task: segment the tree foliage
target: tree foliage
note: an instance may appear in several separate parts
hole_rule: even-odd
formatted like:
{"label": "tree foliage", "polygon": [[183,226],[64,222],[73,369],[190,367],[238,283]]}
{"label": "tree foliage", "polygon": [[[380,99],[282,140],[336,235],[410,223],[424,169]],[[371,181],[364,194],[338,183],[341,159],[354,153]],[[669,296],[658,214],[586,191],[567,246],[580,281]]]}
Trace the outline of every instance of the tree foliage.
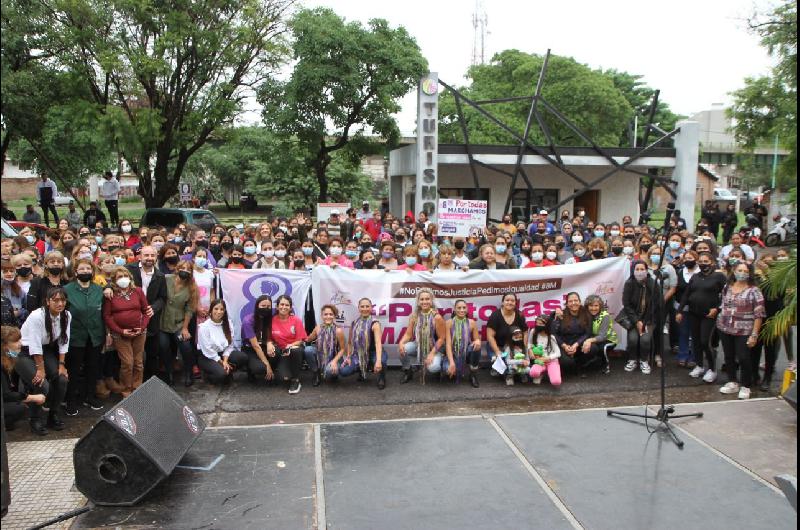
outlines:
{"label": "tree foliage", "polygon": [[365,28],[360,22],[347,22],[330,9],[318,8],[298,12],[291,22],[294,51],[294,68],[288,81],[269,80],[260,87],[259,100],[264,106],[263,117],[268,127],[281,137],[297,139],[296,150],[287,150],[299,157],[315,176],[319,202],[325,202],[335,195],[328,169],[336,159],[333,154],[340,151],[342,160],[354,161],[365,153],[384,148],[368,138],[367,133],[381,138],[390,146],[396,142],[400,132],[392,115],[400,110],[398,100],[412,89],[427,69],[427,64],[414,40],[403,27],[391,28],[385,19],[372,19]]}
{"label": "tree foliage", "polygon": [[[654,92],[642,83],[640,77],[622,72],[593,70],[570,57],[550,56],[541,96],[581,129],[598,144],[606,146],[630,145],[630,126],[635,112],[644,117]],[[467,76],[471,83],[458,90],[471,100],[482,100],[528,96],[534,95],[544,57],[515,50],[505,50],[495,55],[489,64],[470,67]],[[470,107],[461,103],[471,144],[514,144],[518,141]],[[442,142],[463,143],[463,138],[453,94],[448,91],[442,94],[440,106],[440,138]],[[483,106],[522,136],[531,102],[523,100]],[[557,145],[587,145],[584,141],[559,121],[540,104],[539,112]],[[661,122],[661,128],[672,128],[678,119],[662,101],[659,106],[655,121]],[[534,119],[530,134],[530,142],[541,145],[547,144],[547,138]]]}
{"label": "tree foliage", "polygon": [[787,186],[796,181],[797,169],[797,7],[795,2],[786,2],[767,12],[754,15],[750,20],[750,29],[761,37],[761,43],[777,61],[768,76],[749,77],[744,80],[744,87],[733,92],[733,104],[728,113],[733,120],[733,131],[736,139],[746,152],[751,152],[759,145],[772,145],[775,138],[790,152],[779,168],[779,184]]}
{"label": "tree foliage", "polygon": [[766,320],[762,333],[762,338],[769,342],[779,339],[787,334],[792,326],[796,325],[797,305],[797,254],[795,249],[788,261],[779,262],[775,261],[770,267],[760,285],[766,296],[773,299],[780,298],[784,306],[773,316]]}
{"label": "tree foliage", "polygon": [[277,68],[286,55],[284,19],[293,0],[105,0],[39,0],[46,23],[41,29],[41,48],[55,68],[78,76],[92,105],[85,109],[86,118],[100,123],[100,129],[123,156],[139,179],[139,191],[148,207],[162,206],[175,193],[187,162],[208,140],[216,129],[231,122],[241,109],[242,100]]}

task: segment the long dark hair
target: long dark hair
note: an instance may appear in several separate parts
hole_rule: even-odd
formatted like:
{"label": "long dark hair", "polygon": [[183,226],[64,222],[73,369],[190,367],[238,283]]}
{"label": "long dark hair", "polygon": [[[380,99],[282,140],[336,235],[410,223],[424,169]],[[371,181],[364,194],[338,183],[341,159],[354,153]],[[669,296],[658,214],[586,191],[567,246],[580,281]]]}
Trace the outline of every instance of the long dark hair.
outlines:
{"label": "long dark hair", "polygon": [[[576,319],[586,330],[591,330],[591,316],[585,306],[582,303],[579,308],[577,316],[572,315],[569,309],[566,309],[563,313],[562,322],[563,328],[569,328],[572,323],[572,319]],[[576,292],[569,292],[566,296],[566,300],[571,296],[577,296],[580,301],[580,295]]]}
{"label": "long dark hair", "polygon": [[262,295],[256,298],[253,319],[253,326],[255,335],[261,343],[267,343],[271,338],[271,324],[273,315],[271,310],[269,315],[262,317],[259,313],[258,309],[261,302],[266,300],[270,301],[270,310],[273,306],[270,295]]}
{"label": "long dark hair", "polygon": [[216,299],[211,305],[209,309],[209,316],[214,308],[219,305],[222,305],[225,312],[222,319],[221,324],[224,334],[230,345],[232,341],[232,337],[230,324],[228,316],[227,305],[223,299]]}
{"label": "long dark hair", "polygon": [[[58,286],[55,286],[48,289],[43,310],[45,314],[45,325],[51,340],[55,340],[53,324],[49,308],[47,307],[47,302],[55,298],[62,297],[66,302],[67,298],[66,293],[62,287]],[[60,333],[59,340],[62,345],[67,344],[68,340],[67,332],[68,328],[68,315],[66,308],[59,314]]]}

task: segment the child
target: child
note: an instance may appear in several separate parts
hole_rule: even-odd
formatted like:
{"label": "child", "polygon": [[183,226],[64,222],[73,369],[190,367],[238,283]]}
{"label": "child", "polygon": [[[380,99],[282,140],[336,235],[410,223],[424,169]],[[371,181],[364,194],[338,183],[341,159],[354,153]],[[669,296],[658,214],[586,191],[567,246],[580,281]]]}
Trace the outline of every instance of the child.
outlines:
{"label": "child", "polygon": [[523,332],[519,327],[513,326],[511,330],[512,341],[505,349],[502,354],[508,368],[506,374],[506,386],[514,386],[514,375],[519,374],[521,383],[527,383],[530,360],[526,352]]}
{"label": "child", "polygon": [[533,362],[529,372],[534,384],[540,384],[544,372],[546,371],[551,384],[558,387],[561,383],[561,373],[558,359],[561,355],[557,340],[550,334],[550,318],[546,315],[539,315],[536,320],[535,327],[531,332],[529,343],[529,349]]}

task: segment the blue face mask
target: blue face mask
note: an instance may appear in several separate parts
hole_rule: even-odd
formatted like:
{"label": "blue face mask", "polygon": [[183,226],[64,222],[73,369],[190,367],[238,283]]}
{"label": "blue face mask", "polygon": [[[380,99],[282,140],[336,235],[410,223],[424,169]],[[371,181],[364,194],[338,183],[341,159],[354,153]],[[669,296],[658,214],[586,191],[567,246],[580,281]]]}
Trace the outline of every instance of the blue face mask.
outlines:
{"label": "blue face mask", "polygon": [[35,243],[36,239],[35,237],[31,235],[26,235],[28,236],[25,236],[28,243],[32,245]]}
{"label": "blue face mask", "polygon": [[95,253],[97,250],[97,245],[93,244],[89,246],[92,253]]}
{"label": "blue face mask", "polygon": [[358,256],[358,251],[352,250],[346,250],[345,254],[348,258],[353,259],[357,258]]}
{"label": "blue face mask", "polygon": [[122,258],[118,256],[116,257],[115,258],[115,265],[119,266],[123,266],[125,264],[125,260]]}
{"label": "blue face mask", "polygon": [[661,262],[661,255],[653,254],[650,258],[652,263],[655,264],[660,264]]}
{"label": "blue face mask", "polygon": [[672,250],[676,250],[680,248],[681,248],[681,243],[678,241],[671,241],[669,242],[669,246]]}
{"label": "blue face mask", "polygon": [[417,258],[412,256],[410,256],[405,258],[405,264],[410,267],[416,266],[417,262]]}
{"label": "blue face mask", "polygon": [[183,237],[181,236],[175,236],[173,241],[176,243],[180,243],[183,242]]}
{"label": "blue face mask", "polygon": [[430,255],[430,249],[424,248],[423,249],[419,249],[419,251],[418,253],[421,258],[428,258]]}
{"label": "blue face mask", "polygon": [[11,358],[17,358],[20,352],[19,351],[9,350],[5,353]]}
{"label": "blue face mask", "polygon": [[201,257],[197,257],[196,259],[195,257],[195,265],[200,268],[205,268],[208,262],[209,261],[205,258]]}
{"label": "blue face mask", "polygon": [[496,253],[503,254],[506,252],[508,246],[500,244],[502,245],[496,245],[495,249],[496,251]]}
{"label": "blue face mask", "polygon": [[249,247],[244,247],[244,254],[248,255],[252,255],[256,254],[256,247],[252,246],[247,246]]}
{"label": "blue face mask", "polygon": [[101,236],[95,236],[95,241],[99,244],[101,244],[103,240],[103,237]]}
{"label": "blue face mask", "polygon": [[305,256],[309,256],[312,255],[313,251],[313,247],[302,247],[302,251]]}
{"label": "blue face mask", "polygon": [[594,232],[594,236],[600,238],[604,237],[605,233],[605,231],[603,230],[595,230]]}

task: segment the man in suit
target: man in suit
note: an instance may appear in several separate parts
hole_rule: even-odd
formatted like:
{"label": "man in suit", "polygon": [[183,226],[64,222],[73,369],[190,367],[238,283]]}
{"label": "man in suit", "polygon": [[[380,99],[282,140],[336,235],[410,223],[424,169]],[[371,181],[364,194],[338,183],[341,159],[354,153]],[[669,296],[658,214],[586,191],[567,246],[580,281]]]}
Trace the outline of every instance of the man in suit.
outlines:
{"label": "man in suit", "polygon": [[153,246],[143,246],[140,252],[140,261],[126,266],[133,276],[134,284],[145,292],[147,300],[151,307],[152,313],[148,326],[145,347],[145,363],[144,370],[145,380],[151,376],[158,373],[159,325],[161,312],[166,302],[167,296],[167,291],[165,275],[155,266],[157,257],[157,252]]}

